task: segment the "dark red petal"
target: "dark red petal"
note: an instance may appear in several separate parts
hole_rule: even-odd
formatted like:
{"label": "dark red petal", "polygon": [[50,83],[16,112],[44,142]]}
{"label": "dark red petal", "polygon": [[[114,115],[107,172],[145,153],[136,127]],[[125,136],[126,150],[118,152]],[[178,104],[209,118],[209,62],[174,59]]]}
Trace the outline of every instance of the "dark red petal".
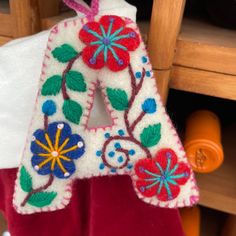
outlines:
{"label": "dark red petal", "polygon": [[90,22],[86,24],[82,27],[82,28],[79,33],[79,37],[81,41],[87,44],[100,40],[100,39],[89,32],[88,31],[88,30],[92,30],[93,31],[99,35],[102,36],[102,34],[99,23],[95,22]]}
{"label": "dark red petal", "polygon": [[[179,184],[180,185],[184,185],[190,177],[190,168],[184,163],[182,162],[178,164],[178,167],[175,172],[171,175],[172,179],[173,180]],[[174,177],[178,177],[178,175],[184,175],[183,177],[179,178],[172,178]]]}
{"label": "dark red petal", "polygon": [[123,38],[113,42],[119,44],[125,47],[130,51],[135,51],[133,50],[137,49],[140,44],[140,38],[138,34],[131,28],[125,28],[118,36],[118,37],[121,36],[126,35],[130,35],[129,38]]}
{"label": "dark red petal", "polygon": [[173,185],[169,183],[168,183],[171,193],[171,197],[169,196],[166,188],[164,184],[163,185],[161,190],[159,194],[157,194],[157,198],[161,201],[169,201],[174,199],[179,195],[180,189],[178,185]]}
{"label": "dark red petal", "polygon": [[159,183],[158,183],[150,188],[145,188],[149,185],[153,183],[154,182],[147,182],[143,180],[139,180],[136,182],[136,186],[138,190],[143,196],[148,197],[152,197],[156,195],[157,194],[157,190],[159,185]]}
{"label": "dark red petal", "polygon": [[110,50],[108,52],[108,58],[107,62],[108,68],[112,71],[117,72],[115,71],[120,71],[124,69],[129,65],[130,61],[130,57],[128,51],[127,51],[117,48],[112,47],[114,50],[119,59],[120,60],[116,60],[115,58]]}
{"label": "dark red petal", "polygon": [[82,54],[82,58],[85,64],[87,64],[90,68],[97,69],[102,69],[100,68],[104,67],[104,55],[103,51],[99,53],[99,55],[97,56],[95,61],[93,61],[93,57],[95,52],[98,48],[98,46],[88,46],[84,48]]}
{"label": "dark red petal", "polygon": [[168,160],[169,158],[170,160],[170,165],[169,170],[173,169],[175,165],[177,162],[177,157],[175,153],[172,149],[162,149],[155,155],[157,156],[153,159],[159,163],[163,170],[164,171],[165,171],[167,166]]}
{"label": "dark red petal", "polygon": [[111,34],[112,34],[116,31],[123,27],[125,27],[125,23],[126,24],[124,20],[120,17],[113,15],[105,15],[107,16],[102,16],[99,21],[102,26],[103,26],[106,33],[107,33],[108,30],[111,23],[112,22],[113,22],[112,25]]}
{"label": "dark red petal", "polygon": [[[148,179],[157,177],[154,175],[160,175],[160,172],[156,166],[154,161],[155,160],[146,158],[147,159],[142,159],[137,162],[135,166],[135,172],[138,177],[142,179]],[[145,171],[151,172],[149,174],[146,172]],[[153,174],[153,175],[151,174],[152,172]]]}

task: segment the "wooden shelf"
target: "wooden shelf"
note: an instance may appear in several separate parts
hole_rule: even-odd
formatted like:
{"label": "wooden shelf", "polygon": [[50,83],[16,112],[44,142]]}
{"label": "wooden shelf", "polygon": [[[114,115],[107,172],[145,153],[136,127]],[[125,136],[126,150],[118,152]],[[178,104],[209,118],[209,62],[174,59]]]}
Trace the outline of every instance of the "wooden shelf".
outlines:
{"label": "wooden shelf", "polygon": [[10,37],[0,36],[0,46],[12,40],[13,38]]}
{"label": "wooden shelf", "polygon": [[61,13],[60,15],[52,17],[45,18],[41,20],[41,26],[43,30],[44,30],[48,29],[52,27],[61,21],[71,17],[75,17],[76,15],[77,14],[73,11],[69,11],[67,12]]}
{"label": "wooden shelf", "polygon": [[[232,75],[224,74],[203,70],[196,69],[180,66],[173,66],[171,73],[171,78],[169,86],[171,88],[183,91],[196,93],[218,97],[227,99],[236,100],[236,76]],[[236,61],[235,64],[236,66]]]}
{"label": "wooden shelf", "polygon": [[181,31],[177,42],[176,49],[177,47],[176,54],[174,60],[174,64],[187,67],[200,69],[215,72],[227,74],[236,75],[236,69],[235,65],[236,61],[236,30],[230,30],[214,26],[208,23],[197,20],[184,19],[182,25]]}
{"label": "wooden shelf", "polygon": [[171,75],[170,87],[175,89],[208,95],[235,100],[236,100],[236,31],[222,28],[211,25],[208,23],[197,20],[184,19],[183,22],[181,32],[177,41],[176,48],[176,52],[174,60],[174,66]]}
{"label": "wooden shelf", "polygon": [[3,14],[10,13],[9,0],[1,0],[0,3],[0,13],[5,13]]}
{"label": "wooden shelf", "polygon": [[14,30],[12,17],[11,15],[6,13],[1,13],[0,11],[0,19],[1,23],[0,34],[1,36],[10,37],[13,35],[13,30]]}
{"label": "wooden shelf", "polygon": [[0,36],[3,36],[0,39],[0,45],[5,43],[10,40],[6,40],[12,36],[12,32],[13,28],[12,18],[10,14],[9,1],[7,0],[4,0],[0,1],[0,25],[1,23],[0,31]]}
{"label": "wooden shelf", "polygon": [[223,132],[223,143],[225,155],[225,159],[223,165],[219,169],[214,172],[207,174],[196,174],[197,179],[197,183],[200,189],[200,203],[201,205],[228,213],[236,215],[236,170],[235,172],[236,164],[236,150],[235,146],[236,140],[236,124],[226,128]]}
{"label": "wooden shelf", "polygon": [[[183,22],[181,32],[177,41],[174,61],[174,65],[171,72],[170,88],[172,88],[183,91],[191,92],[223,98],[227,99],[236,100],[236,31],[220,28],[198,20],[184,19]],[[139,22],[140,29],[145,38],[147,37],[149,30],[149,22]]]}

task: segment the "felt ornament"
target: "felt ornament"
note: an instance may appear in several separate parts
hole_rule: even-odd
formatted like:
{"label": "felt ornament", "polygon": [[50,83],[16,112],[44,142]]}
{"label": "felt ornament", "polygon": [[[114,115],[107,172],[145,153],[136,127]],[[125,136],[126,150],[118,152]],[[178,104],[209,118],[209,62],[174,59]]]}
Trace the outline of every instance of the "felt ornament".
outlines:
{"label": "felt ornament", "polygon": [[[137,26],[132,20],[114,15],[97,15],[99,4],[98,0],[93,0],[90,8],[79,1],[65,0],[66,4],[76,10],[84,13],[87,17],[67,20],[60,23],[51,30],[45,54],[37,99],[33,118],[30,125],[29,134],[16,180],[13,204],[17,212],[24,214],[46,211],[53,211],[64,208],[70,202],[73,180],[99,176],[116,175],[129,175],[132,180],[134,189],[141,200],[156,206],[171,208],[190,206],[198,202],[198,193],[193,174],[178,136],[163,106],[157,89],[150,62]],[[97,88],[101,91],[107,111],[111,118],[112,125],[91,128],[88,124],[94,102],[95,95]]]}

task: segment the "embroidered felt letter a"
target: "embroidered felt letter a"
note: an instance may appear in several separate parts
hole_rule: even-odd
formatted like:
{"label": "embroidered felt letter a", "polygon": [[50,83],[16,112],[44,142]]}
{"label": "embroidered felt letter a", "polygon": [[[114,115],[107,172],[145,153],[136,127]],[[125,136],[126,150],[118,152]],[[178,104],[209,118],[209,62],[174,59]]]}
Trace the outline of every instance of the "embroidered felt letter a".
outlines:
{"label": "embroidered felt letter a", "polygon": [[[69,203],[71,195],[71,186],[74,179],[106,175],[130,175],[137,195],[144,201],[157,206],[166,207],[190,206],[198,200],[198,194],[193,175],[186,158],[185,153],[174,128],[161,102],[146,51],[135,22],[116,16],[102,16],[90,21],[86,19],[75,19],[63,22],[53,28],[50,35],[42,69],[41,82],[33,119],[16,183],[14,199],[14,205],[18,212],[26,214],[42,211],[51,211],[63,208]],[[112,125],[94,129],[88,128],[88,121],[94,102],[94,95],[97,88],[101,90],[107,110],[111,117]]]}

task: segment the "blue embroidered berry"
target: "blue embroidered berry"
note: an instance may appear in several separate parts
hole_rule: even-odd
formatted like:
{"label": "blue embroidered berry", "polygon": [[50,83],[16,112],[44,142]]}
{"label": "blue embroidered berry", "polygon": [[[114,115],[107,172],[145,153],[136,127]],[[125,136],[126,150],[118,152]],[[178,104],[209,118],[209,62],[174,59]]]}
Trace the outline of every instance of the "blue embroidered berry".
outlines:
{"label": "blue embroidered berry", "polygon": [[111,171],[112,173],[116,173],[116,169],[112,168]]}
{"label": "blue embroidered berry", "polygon": [[117,149],[121,148],[121,147],[120,143],[115,143],[114,147]]}
{"label": "blue embroidered berry", "polygon": [[146,56],[143,56],[142,58],[142,62],[145,63],[147,63],[148,59]]}
{"label": "blue embroidered berry", "polygon": [[96,156],[100,157],[102,154],[102,150],[101,152],[100,150],[96,152]]}
{"label": "blue embroidered berry", "polygon": [[121,163],[124,161],[123,157],[121,156],[118,157],[118,162]]}
{"label": "blue embroidered berry", "polygon": [[110,134],[108,133],[106,133],[105,136],[105,138],[108,138],[106,139],[110,138]]}
{"label": "blue embroidered berry", "polygon": [[119,130],[118,133],[120,136],[124,136],[124,134],[125,134],[123,130]]}
{"label": "blue embroidered berry", "polygon": [[108,153],[108,156],[112,158],[113,157],[115,156],[115,152],[112,151]]}
{"label": "blue embroidered berry", "polygon": [[136,72],[135,75],[136,78],[140,79],[142,77],[142,73],[140,72]]}
{"label": "blue embroidered berry", "polygon": [[127,167],[128,169],[132,169],[133,167],[133,165],[132,164],[128,164]]}
{"label": "blue embroidered berry", "polygon": [[146,71],[146,75],[147,77],[151,77],[151,72],[150,71]]}
{"label": "blue embroidered berry", "polygon": [[51,115],[55,114],[56,110],[56,106],[55,102],[51,100],[47,100],[46,103],[45,101],[42,107],[42,111],[45,115],[49,116],[53,116]]}
{"label": "blue embroidered berry", "polygon": [[99,167],[101,171],[102,170],[106,167],[105,166],[104,163],[101,163]]}
{"label": "blue embroidered berry", "polygon": [[151,98],[147,98],[149,99],[146,99],[142,105],[142,110],[146,113],[147,113],[151,114],[156,112],[157,108],[156,102],[155,99]]}
{"label": "blue embroidered berry", "polygon": [[135,154],[135,150],[131,149],[130,151],[129,149],[129,155],[133,156]]}

